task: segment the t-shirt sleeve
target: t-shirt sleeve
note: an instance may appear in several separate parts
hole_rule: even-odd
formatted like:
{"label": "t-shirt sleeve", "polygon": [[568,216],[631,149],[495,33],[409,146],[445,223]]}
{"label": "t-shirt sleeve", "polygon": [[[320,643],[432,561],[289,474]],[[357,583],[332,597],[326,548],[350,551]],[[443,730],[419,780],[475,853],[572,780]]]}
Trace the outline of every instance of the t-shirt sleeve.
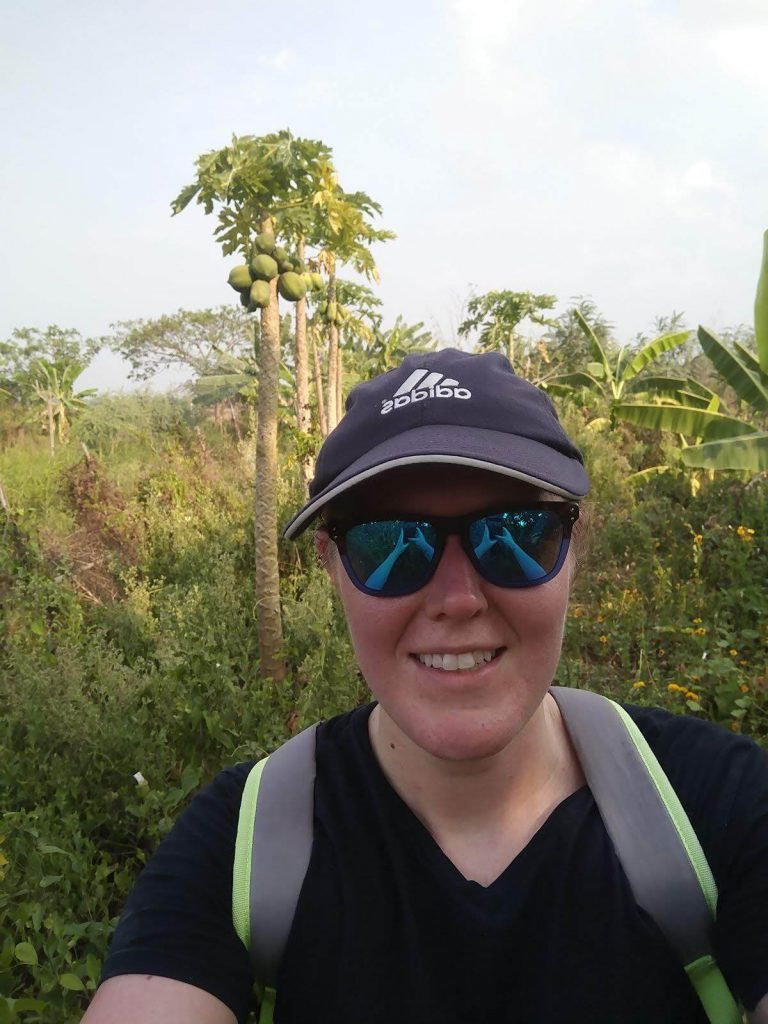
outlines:
{"label": "t-shirt sleeve", "polygon": [[713,953],[735,995],[750,1011],[768,991],[768,753],[747,737],[735,735],[721,726],[684,715],[672,715],[658,709],[644,709],[642,713],[632,707],[628,709],[644,732],[685,809],[704,850],[718,886],[717,916],[712,935]]}
{"label": "t-shirt sleeve", "polygon": [[713,942],[715,957],[747,1009],[753,1010],[762,997],[768,994],[768,754],[749,741],[741,741],[730,758],[728,787],[733,795],[732,807],[724,823],[724,838],[721,863],[717,878],[719,889],[717,919]]}
{"label": "t-shirt sleeve", "polygon": [[250,765],[238,765],[222,772],[193,799],[142,871],[130,895],[111,942],[101,980],[124,974],[150,974],[187,982],[210,993],[226,1004],[243,1024],[252,1005],[253,977],[249,957],[233,927],[231,901],[234,847],[241,796]]}

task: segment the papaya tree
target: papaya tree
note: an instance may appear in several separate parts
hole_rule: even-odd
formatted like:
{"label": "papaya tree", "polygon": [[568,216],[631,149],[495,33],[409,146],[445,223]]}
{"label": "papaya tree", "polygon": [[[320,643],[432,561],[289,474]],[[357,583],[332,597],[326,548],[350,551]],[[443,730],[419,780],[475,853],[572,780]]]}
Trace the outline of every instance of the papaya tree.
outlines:
{"label": "papaya tree", "polygon": [[[268,135],[233,137],[231,145],[201,155],[196,162],[196,176],[172,202],[172,212],[177,215],[194,199],[209,214],[216,212],[217,222],[213,233],[225,256],[238,252],[247,267],[255,256],[257,235],[264,239],[280,235],[282,217],[289,211],[311,203],[320,185],[320,168],[330,160],[330,150],[322,142],[295,138],[289,130]],[[281,357],[277,278],[273,275],[261,297],[254,533],[255,545],[255,586],[258,603],[258,630],[261,673],[277,681],[285,678],[278,562],[277,495],[278,464],[277,455],[278,392]]]}
{"label": "papaya tree", "polygon": [[347,192],[342,189],[333,166],[328,161],[322,168],[320,186],[312,199],[319,216],[317,227],[323,245],[316,259],[327,275],[327,300],[325,316],[328,328],[327,383],[326,417],[329,432],[336,426],[341,415],[343,374],[339,336],[338,304],[336,290],[337,266],[346,263],[369,280],[378,281],[379,277],[370,247],[374,243],[396,237],[392,232],[374,227],[370,218],[381,214],[381,206],[363,192]]}
{"label": "papaya tree", "polygon": [[541,325],[552,325],[552,320],[545,317],[545,313],[555,307],[556,297],[551,295],[503,290],[472,297],[467,304],[467,316],[458,327],[458,333],[462,338],[477,332],[477,351],[484,352],[501,350],[507,357],[511,365],[515,366],[515,348],[518,341],[518,327],[525,320]]}

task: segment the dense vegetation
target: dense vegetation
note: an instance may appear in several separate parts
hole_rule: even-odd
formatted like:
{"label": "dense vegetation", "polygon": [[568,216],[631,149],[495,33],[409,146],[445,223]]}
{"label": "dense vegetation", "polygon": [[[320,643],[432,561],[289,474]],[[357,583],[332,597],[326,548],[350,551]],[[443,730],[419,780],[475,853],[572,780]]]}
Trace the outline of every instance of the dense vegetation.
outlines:
{"label": "dense vegetation", "polygon": [[[0,880],[0,1022],[76,1023],[97,984],[111,929],[135,877],[192,792],[226,764],[260,757],[303,726],[367,699],[337,604],[307,536],[294,546],[278,542],[277,527],[301,501],[318,446],[343,413],[343,398],[355,383],[437,343],[421,323],[383,325],[379,298],[359,277],[377,280],[370,244],[394,237],[372,223],[380,208],[367,194],[342,190],[326,146],[285,133],[243,138],[198,159],[196,179],[173,201],[178,214],[194,199],[216,216],[215,238],[242,261],[229,276],[239,296],[230,306],[115,324],[108,339],[82,339],[76,330],[22,328],[0,346]],[[571,437],[583,448],[592,479],[592,538],[574,587],[558,682],[713,720],[768,745],[768,674],[765,581],[768,574],[768,234],[753,331],[744,329],[722,339],[699,327],[697,343],[677,314],[656,322],[654,336],[621,347],[589,300],[554,317],[555,296],[501,290],[470,298],[458,335],[481,350],[502,349],[525,377],[550,391]],[[195,377],[186,396],[100,396],[76,390],[78,375],[104,342],[123,354],[139,379],[169,365],[185,366]],[[531,340],[519,330],[525,320],[545,331]],[[346,263],[359,276],[354,282],[339,276]]]}
{"label": "dense vegetation", "polygon": [[[239,442],[232,426],[216,428],[206,408],[175,398],[136,396],[93,401],[74,423],[72,440],[51,458],[45,438],[28,433],[16,438],[0,455],[0,475],[8,507],[0,529],[0,590],[4,611],[0,653],[1,834],[0,1020],[76,1021],[97,979],[111,928],[135,876],[192,791],[224,765],[260,756],[297,728],[366,699],[337,607],[307,539],[280,549],[288,681],[279,684],[260,678],[252,565],[253,422],[244,425]],[[666,474],[635,490],[625,479],[657,456],[654,437],[590,429],[593,410],[564,406],[565,424],[584,448],[593,478],[591,546],[576,584],[558,681],[713,719],[765,742],[768,731],[765,599],[768,511],[766,483],[720,475],[692,495],[688,478]],[[281,518],[299,501],[301,476],[289,428],[282,431]],[[132,422],[134,430],[115,434],[114,424]]]}

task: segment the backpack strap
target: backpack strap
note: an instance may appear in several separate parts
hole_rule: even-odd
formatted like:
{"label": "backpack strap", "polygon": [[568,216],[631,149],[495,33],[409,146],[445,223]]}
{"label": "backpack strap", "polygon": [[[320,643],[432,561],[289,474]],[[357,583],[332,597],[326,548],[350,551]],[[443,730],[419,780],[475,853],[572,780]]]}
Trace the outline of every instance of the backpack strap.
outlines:
{"label": "backpack strap", "polygon": [[589,691],[554,686],[551,691],[560,709],[589,786],[637,902],[655,921],[686,971],[712,1024],[741,1024],[741,1014],[711,953],[710,931],[716,912],[717,886],[697,836],[677,796],[642,733],[625,710],[611,700]]}
{"label": "backpack strap", "polygon": [[260,1024],[271,1021],[279,965],[292,924],[301,888],[309,863],[313,839],[316,724],[295,736],[252,768],[245,783],[240,809],[233,872],[233,919],[238,936],[249,951],[259,985],[264,987]]}

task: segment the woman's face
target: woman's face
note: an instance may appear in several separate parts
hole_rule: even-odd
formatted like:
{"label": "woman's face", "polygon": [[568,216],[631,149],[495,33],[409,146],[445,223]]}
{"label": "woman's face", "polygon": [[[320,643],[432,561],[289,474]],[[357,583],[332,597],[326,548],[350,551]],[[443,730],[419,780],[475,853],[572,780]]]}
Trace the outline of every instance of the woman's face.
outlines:
{"label": "woman's face", "polygon": [[[390,719],[394,729],[434,756],[451,760],[475,759],[499,753],[518,735],[540,705],[552,681],[560,654],[572,568],[571,552],[559,574],[549,582],[532,588],[505,589],[486,582],[475,570],[462,549],[458,536],[450,536],[437,570],[423,589],[403,597],[385,598],[366,595],[353,585],[335,551],[325,559],[344,607],[358,663],[384,715]],[[380,515],[398,511],[445,516],[461,515],[542,497],[536,488],[496,474],[460,467],[428,465],[392,470],[355,491],[355,511]],[[469,669],[453,671],[428,666],[419,657],[428,654],[463,654],[493,651],[493,659]],[[325,534],[320,534],[319,546],[332,545]]]}

